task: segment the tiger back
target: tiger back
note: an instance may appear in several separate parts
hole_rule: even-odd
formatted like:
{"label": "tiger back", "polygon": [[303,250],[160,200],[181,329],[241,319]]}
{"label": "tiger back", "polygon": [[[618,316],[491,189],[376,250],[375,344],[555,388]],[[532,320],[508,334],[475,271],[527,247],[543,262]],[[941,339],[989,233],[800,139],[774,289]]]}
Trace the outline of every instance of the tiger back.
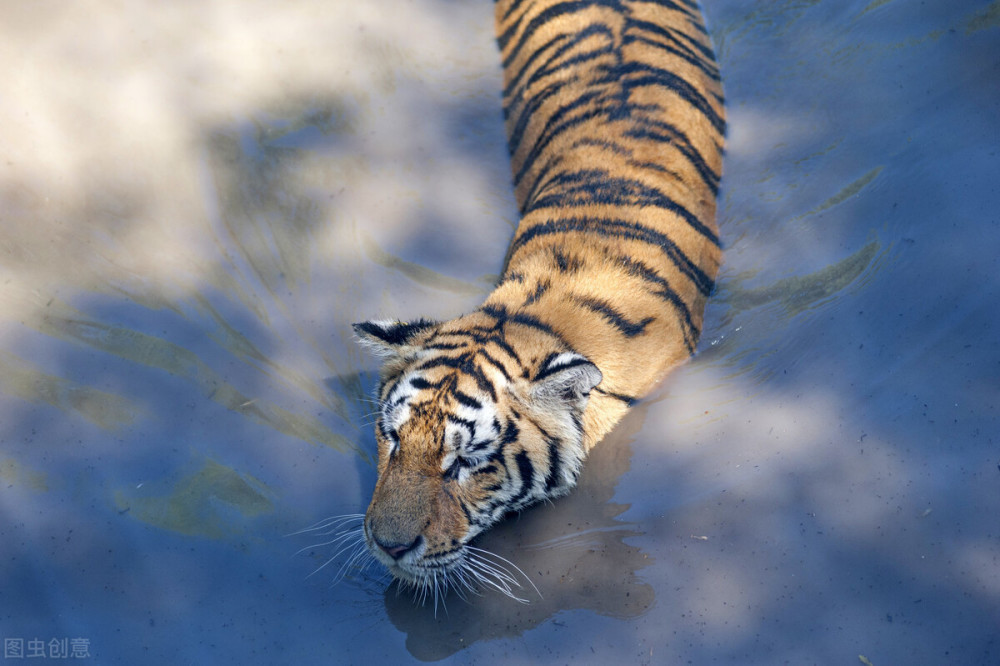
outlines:
{"label": "tiger back", "polygon": [[360,339],[384,357],[375,434],[379,447],[378,480],[361,529],[371,553],[398,578],[421,589],[497,585],[490,563],[468,542],[507,513],[571,490],[588,451],[668,372],[694,352],[721,255],[714,211],[721,172],[724,116],[721,80],[697,4],[688,0],[504,0],[496,3],[496,27],[504,74],[503,111],[508,135],[514,186],[521,217],[497,287],[477,310],[447,322],[372,321],[354,325]]}

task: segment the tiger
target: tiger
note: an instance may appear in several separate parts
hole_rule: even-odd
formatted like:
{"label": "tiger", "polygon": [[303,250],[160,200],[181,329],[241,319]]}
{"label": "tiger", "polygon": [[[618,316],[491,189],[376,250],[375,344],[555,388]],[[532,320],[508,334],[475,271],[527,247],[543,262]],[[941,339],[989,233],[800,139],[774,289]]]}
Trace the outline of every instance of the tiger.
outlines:
{"label": "tiger", "polygon": [[377,481],[360,529],[365,549],[402,584],[435,594],[485,583],[510,595],[511,571],[471,542],[508,514],[567,493],[574,487],[588,453],[642,397],[695,351],[723,253],[715,218],[726,122],[721,81],[711,42],[696,0],[496,0],[495,25],[503,72],[502,109],[520,218],[496,286],[478,309],[448,321],[371,320],[352,325],[358,339],[383,361],[376,391]]}

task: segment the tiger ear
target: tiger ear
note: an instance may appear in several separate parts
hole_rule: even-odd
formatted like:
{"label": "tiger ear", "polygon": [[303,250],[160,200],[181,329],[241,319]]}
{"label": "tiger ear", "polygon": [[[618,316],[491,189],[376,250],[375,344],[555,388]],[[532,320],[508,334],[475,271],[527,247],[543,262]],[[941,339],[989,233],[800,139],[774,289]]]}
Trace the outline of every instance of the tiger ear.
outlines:
{"label": "tiger ear", "polygon": [[377,354],[382,356],[401,355],[411,348],[421,333],[437,326],[437,322],[421,319],[413,322],[401,322],[393,320],[360,322],[352,325],[361,343]]}
{"label": "tiger ear", "polygon": [[557,354],[551,354],[544,362],[535,378],[532,391],[535,398],[544,403],[560,403],[581,411],[585,408],[591,390],[602,381],[603,376],[598,367],[581,355],[574,352],[565,352]]}

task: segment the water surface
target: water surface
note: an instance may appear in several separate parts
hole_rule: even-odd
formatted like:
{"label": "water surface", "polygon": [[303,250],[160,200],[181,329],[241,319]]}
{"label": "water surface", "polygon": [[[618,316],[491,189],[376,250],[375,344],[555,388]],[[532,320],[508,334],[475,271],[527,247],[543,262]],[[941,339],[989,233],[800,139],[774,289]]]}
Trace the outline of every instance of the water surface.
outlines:
{"label": "water surface", "polygon": [[330,515],[362,511],[375,479],[369,401],[377,363],[354,346],[348,324],[373,316],[448,318],[477,306],[496,277],[516,222],[499,103],[500,73],[492,35],[492,4],[440,0],[120,5],[98,2],[9,4],[0,10],[0,145],[0,600],[0,634],[22,641],[83,638],[94,663],[350,663],[384,661],[781,664],[787,663],[986,664],[1000,661],[1000,382],[999,296],[1000,3],[980,0],[705,2],[724,75],[730,127],[719,218],[727,256],[697,357],[674,374],[595,451],[575,494],[506,522],[483,542],[524,569],[540,593],[524,606],[490,593],[434,609],[417,607],[376,572],[352,570],[331,587],[338,562],[311,576],[334,552],[288,534]]}

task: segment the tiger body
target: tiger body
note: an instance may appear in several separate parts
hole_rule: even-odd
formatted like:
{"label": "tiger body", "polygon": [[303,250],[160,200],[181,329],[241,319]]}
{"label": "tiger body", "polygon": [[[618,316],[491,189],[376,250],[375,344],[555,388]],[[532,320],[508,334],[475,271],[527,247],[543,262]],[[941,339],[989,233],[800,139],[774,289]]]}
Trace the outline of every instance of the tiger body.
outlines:
{"label": "tiger body", "polygon": [[715,212],[724,130],[723,92],[709,39],[694,0],[501,0],[496,3],[497,34],[504,70],[503,105],[520,219],[499,284],[478,310],[445,323],[377,321],[354,325],[359,337],[383,357],[376,435],[379,447],[378,480],[362,528],[369,549],[396,577],[420,587],[466,586],[479,577],[469,541],[509,512],[570,491],[588,451],[672,368],[692,355],[702,328],[703,311],[721,260]]}

